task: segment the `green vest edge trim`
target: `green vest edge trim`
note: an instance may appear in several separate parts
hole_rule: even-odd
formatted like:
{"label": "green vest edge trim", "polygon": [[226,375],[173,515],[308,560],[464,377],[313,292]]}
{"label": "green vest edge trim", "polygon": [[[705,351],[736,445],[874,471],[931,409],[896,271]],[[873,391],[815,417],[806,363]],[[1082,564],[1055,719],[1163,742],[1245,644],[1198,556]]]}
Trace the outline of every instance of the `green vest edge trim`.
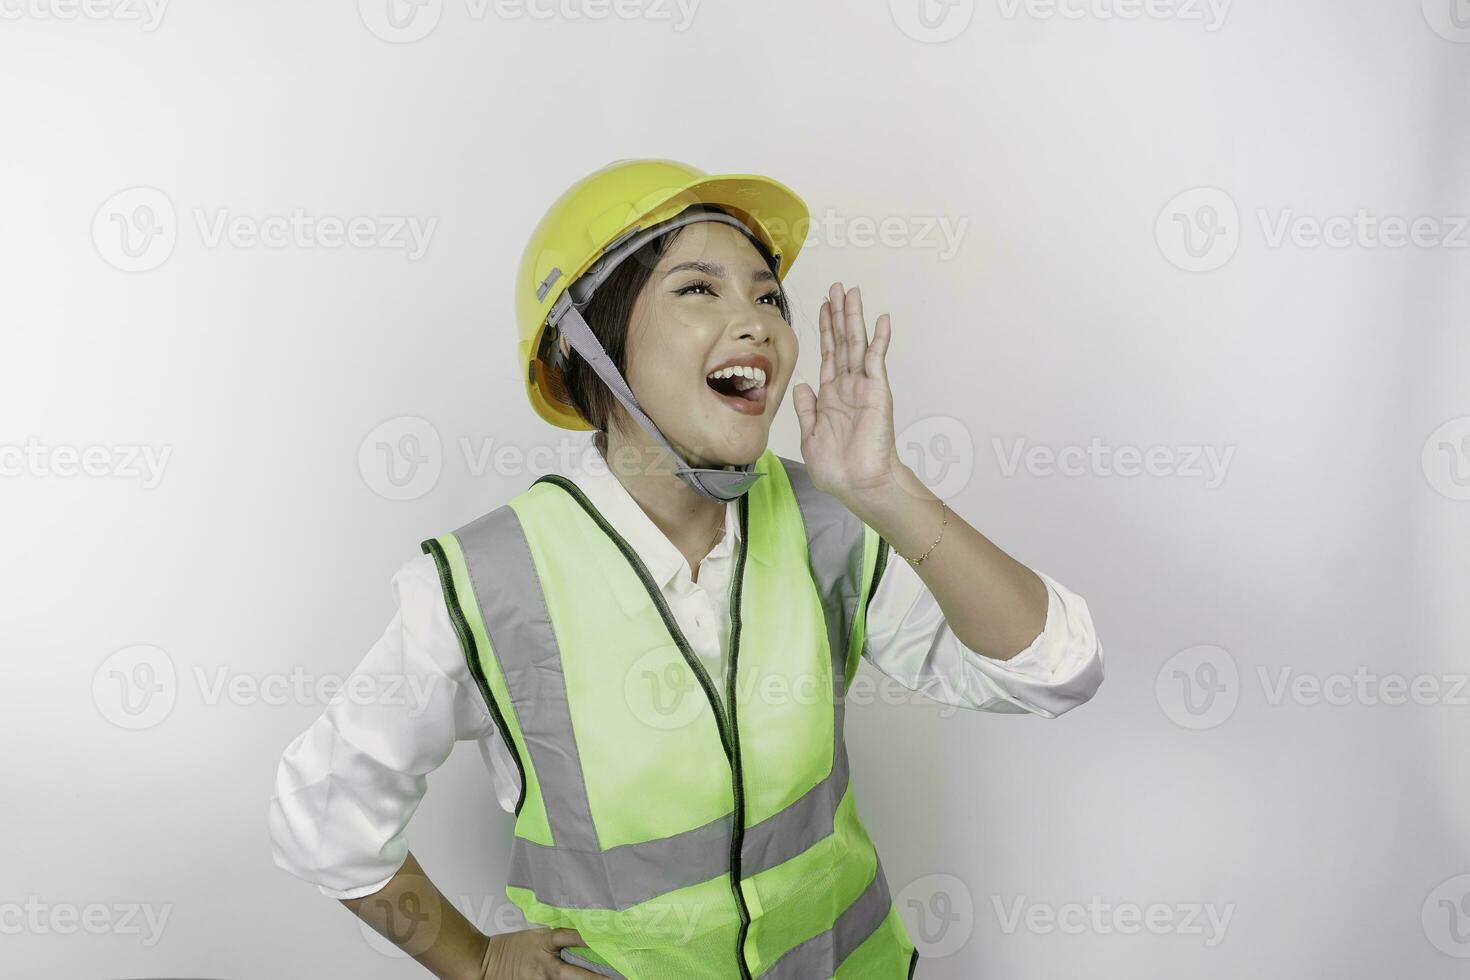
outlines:
{"label": "green vest edge trim", "polygon": [[446,539],[450,548],[458,549],[458,544],[451,534],[441,538],[431,538],[421,543],[422,550],[433,558],[439,574],[443,594],[451,621],[457,634],[470,672],[486,704],[493,721],[515,764],[520,780],[520,788],[513,812],[518,819],[525,802],[528,784],[518,733],[513,736],[504,713],[498,703],[485,676],[477,647],[477,641],[463,610],[452,564],[446,552]]}

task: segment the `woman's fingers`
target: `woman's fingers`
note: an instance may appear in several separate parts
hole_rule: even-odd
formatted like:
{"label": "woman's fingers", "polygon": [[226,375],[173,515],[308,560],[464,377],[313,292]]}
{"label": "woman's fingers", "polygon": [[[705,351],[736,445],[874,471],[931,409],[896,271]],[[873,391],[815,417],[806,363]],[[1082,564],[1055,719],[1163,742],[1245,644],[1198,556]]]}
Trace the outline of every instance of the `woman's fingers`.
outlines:
{"label": "woman's fingers", "polygon": [[565,946],[585,946],[586,944],[576,929],[563,927],[550,930],[544,935],[548,949],[554,952]]}
{"label": "woman's fingers", "polygon": [[861,296],[859,287],[855,287],[845,296],[845,317],[849,348],[849,359],[854,371],[862,372],[865,366],[868,343]]}
{"label": "woman's fingers", "polygon": [[828,299],[831,306],[832,327],[836,364],[836,374],[840,375],[849,371],[849,355],[845,313],[845,294],[840,282],[835,282],[829,289]]}
{"label": "woman's fingers", "polygon": [[833,379],[836,374],[835,345],[832,322],[831,303],[825,299],[819,311],[819,339],[821,358],[819,380],[824,385]]}
{"label": "woman's fingers", "polygon": [[[829,288],[828,296],[819,313],[819,319],[823,358],[823,382],[842,373],[851,372],[867,373],[869,344],[861,295],[859,286],[846,291],[840,282],[835,282]],[[829,343],[831,352],[831,375],[827,375]]]}
{"label": "woman's fingers", "polygon": [[886,355],[891,342],[891,319],[889,313],[883,313],[875,323],[873,342],[869,345],[868,376],[886,381]]}
{"label": "woman's fingers", "polygon": [[560,953],[561,947],[576,946],[587,946],[577,930],[569,928],[558,928],[546,933],[547,951],[554,961],[547,968],[547,976],[557,980],[584,980],[588,978],[596,979],[598,975],[563,960]]}

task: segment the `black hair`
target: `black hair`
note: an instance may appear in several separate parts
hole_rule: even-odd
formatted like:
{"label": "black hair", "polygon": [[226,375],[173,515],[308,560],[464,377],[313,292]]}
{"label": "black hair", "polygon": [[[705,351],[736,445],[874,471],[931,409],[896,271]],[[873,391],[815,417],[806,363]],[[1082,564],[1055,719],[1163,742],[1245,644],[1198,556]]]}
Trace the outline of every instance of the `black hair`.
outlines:
{"label": "black hair", "polygon": [[[583,312],[586,322],[619,372],[626,378],[629,325],[635,302],[661,258],[675,242],[686,225],[657,236],[625,259],[599,288]],[[573,348],[563,371],[562,388],[568,399],[582,417],[597,430],[593,440],[606,453],[608,428],[613,420],[613,411],[621,405],[602,380]],[[749,238],[773,274],[779,275],[777,260],[757,238]],[[790,310],[786,294],[778,282],[778,307],[784,320],[790,323]],[[692,205],[691,210],[730,212],[715,205]]]}

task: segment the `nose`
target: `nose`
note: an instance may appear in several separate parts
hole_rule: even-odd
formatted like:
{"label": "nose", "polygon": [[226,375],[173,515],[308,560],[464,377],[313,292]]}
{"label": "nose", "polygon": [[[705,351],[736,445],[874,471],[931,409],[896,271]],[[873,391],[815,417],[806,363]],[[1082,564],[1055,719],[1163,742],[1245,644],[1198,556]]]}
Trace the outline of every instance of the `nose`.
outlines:
{"label": "nose", "polygon": [[749,337],[759,342],[765,340],[769,335],[770,329],[766,318],[755,299],[736,303],[728,327],[733,336],[739,338]]}

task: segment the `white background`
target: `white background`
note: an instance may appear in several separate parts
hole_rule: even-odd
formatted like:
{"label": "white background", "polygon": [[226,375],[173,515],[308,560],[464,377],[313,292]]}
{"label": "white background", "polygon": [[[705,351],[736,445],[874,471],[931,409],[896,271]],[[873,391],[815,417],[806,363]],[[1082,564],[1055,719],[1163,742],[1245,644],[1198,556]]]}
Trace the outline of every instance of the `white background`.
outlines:
{"label": "white background", "polygon": [[[63,6],[64,0],[0,0],[0,330],[0,525],[3,626],[0,973],[33,977],[404,977],[423,971],[366,938],[352,914],[273,866],[263,817],[281,749],[325,707],[315,695],[262,699],[251,684],[348,673],[392,615],[389,576],[432,536],[506,501],[542,469],[473,462],[479,448],[568,445],[528,408],[514,354],[511,278],[529,229],[567,184],[616,158],[665,156],[714,171],[768,173],[803,195],[818,223],[788,282],[804,351],[796,379],[817,383],[816,309],[829,282],[862,286],[870,317],[892,312],[891,378],[905,457],[1001,547],[1086,597],[1107,652],[1107,678],[1095,700],[1058,719],[944,711],[917,698],[850,708],[847,732],[862,813],[922,952],[918,977],[1464,977],[1470,951],[1470,810],[1466,537],[1470,527],[1470,233],[1455,226],[1470,210],[1470,7],[1463,0],[1204,3],[932,4],[741,2],[630,4],[600,20],[578,5],[488,6],[466,0],[352,2]],[[436,775],[409,831],[414,854],[484,929],[495,930],[511,829],[473,745],[463,744]],[[299,211],[309,222],[375,220],[365,245],[213,238],[221,218],[248,229]],[[1312,244],[1310,228],[1362,212],[1374,221],[1431,219],[1417,242],[1394,247],[1352,228],[1344,245]],[[394,487],[376,443],[411,449],[427,423],[418,482]],[[1277,689],[1283,677],[1327,682],[1363,671],[1338,704]],[[1156,450],[1151,473],[1077,455],[1094,442],[1107,452]],[[1164,906],[1172,927],[1129,931],[1124,904]],[[789,397],[771,439],[777,453],[800,457]],[[420,255],[390,234],[394,215],[432,229]],[[896,220],[888,245],[854,236],[852,222]],[[961,231],[955,250],[919,232],[929,223]],[[1431,694],[1390,705],[1394,676]],[[1190,910],[1230,914],[1223,937]],[[1229,461],[1217,474],[1190,459],[1209,450]],[[168,453],[152,477],[132,452]],[[1067,918],[1095,898],[1113,910]]]}

